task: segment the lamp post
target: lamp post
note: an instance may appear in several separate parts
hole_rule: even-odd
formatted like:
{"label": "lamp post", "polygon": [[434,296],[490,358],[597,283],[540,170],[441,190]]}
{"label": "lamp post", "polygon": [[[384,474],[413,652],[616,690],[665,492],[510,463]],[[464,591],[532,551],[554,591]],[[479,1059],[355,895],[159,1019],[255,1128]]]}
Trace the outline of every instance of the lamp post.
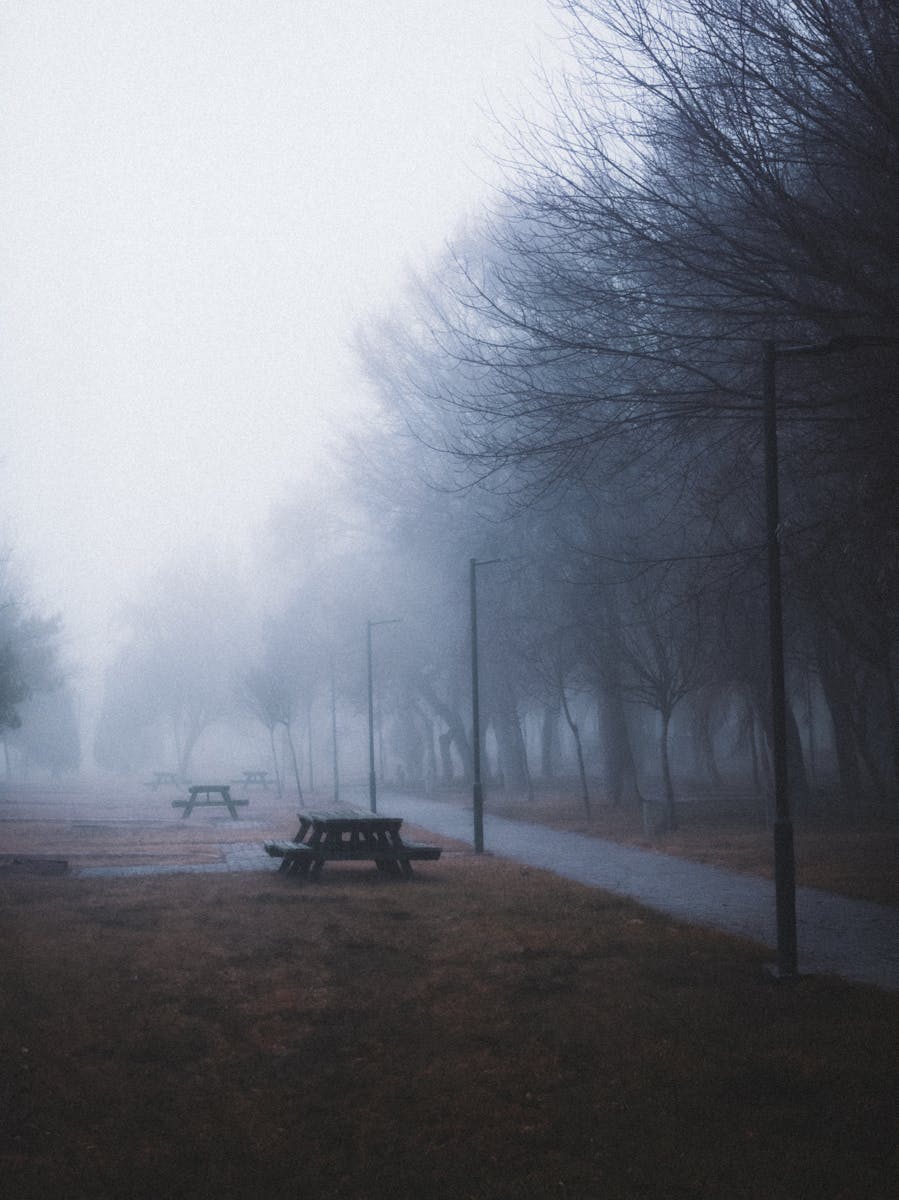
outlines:
{"label": "lamp post", "polygon": [[795,896],[795,863],[793,830],[789,806],[787,755],[786,701],[779,524],[779,473],[776,414],[776,346],[772,340],[764,343],[764,442],[770,682],[771,694],[772,750],[775,800],[774,843],[775,892],[778,958],[777,969],[780,978],[788,979],[797,976],[797,950]]}
{"label": "lamp post", "polygon": [[478,659],[476,570],[478,566],[488,565],[502,560],[498,559],[478,561],[472,557],[469,570],[470,598],[471,656],[472,664],[472,759],[473,793],[474,847],[476,853],[483,853],[484,847],[483,812],[483,794],[481,778]]}
{"label": "lamp post", "polygon": [[374,621],[368,620],[366,625],[367,643],[368,725],[369,755],[369,789],[370,809],[373,814],[377,812],[375,760],[374,743],[372,647],[372,627],[400,623],[401,619],[386,620]]}
{"label": "lamp post", "polygon": [[820,357],[851,351],[863,346],[897,346],[897,338],[885,336],[851,335],[831,338],[828,342],[780,347],[772,340],[765,341],[763,349],[763,394],[766,526],[773,775],[775,796],[774,861],[778,960],[776,970],[779,979],[795,979],[798,974],[795,892],[795,862],[793,827],[790,813],[787,753],[787,735],[781,563],[780,556],[779,474],[776,399],[776,362],[779,357]]}
{"label": "lamp post", "polygon": [[331,713],[332,761],[333,787],[333,796],[335,804],[339,802],[339,765],[337,731],[336,698],[334,663],[332,654],[330,665],[330,691]]}

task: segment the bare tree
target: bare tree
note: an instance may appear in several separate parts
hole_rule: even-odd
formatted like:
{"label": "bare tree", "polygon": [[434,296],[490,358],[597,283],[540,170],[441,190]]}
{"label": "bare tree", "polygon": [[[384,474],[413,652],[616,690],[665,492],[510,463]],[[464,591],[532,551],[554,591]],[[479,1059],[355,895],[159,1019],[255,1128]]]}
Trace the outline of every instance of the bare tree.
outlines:
{"label": "bare tree", "polygon": [[[889,713],[894,774],[898,771],[895,664],[899,577],[885,548],[896,544],[894,447],[899,429],[894,394],[899,226],[895,197],[899,180],[899,14],[878,0],[569,0],[564,4],[575,54],[570,75],[555,91],[553,119],[521,132],[504,203],[483,226],[464,235],[389,325],[369,332],[368,363],[387,410],[429,450],[435,475],[449,481],[448,454],[459,464],[455,480],[505,494],[511,509],[548,495],[574,497],[602,509],[651,492],[642,530],[590,539],[589,552],[641,569],[640,564],[700,559],[744,566],[742,585],[751,594],[760,582],[753,563],[761,526],[758,512],[760,339],[879,346],[855,363],[831,358],[783,369],[778,395],[786,519],[783,549],[791,632],[804,643],[822,616],[811,592],[833,592],[823,616],[831,662],[835,644],[860,684],[836,717],[845,745],[878,772],[876,705]],[[831,565],[829,590],[810,585],[815,560]],[[852,578],[868,580],[867,599],[854,596]],[[869,625],[881,632],[873,658],[865,630]],[[794,734],[794,770],[802,769]]]}
{"label": "bare tree", "polygon": [[681,700],[707,682],[710,676],[711,648],[707,614],[703,613],[700,596],[682,580],[662,579],[657,576],[632,588],[629,607],[630,621],[623,629],[623,654],[628,667],[627,690],[631,696],[659,713],[661,724],[659,752],[665,804],[665,828],[677,828],[675,796],[670,764],[669,741],[671,718]]}
{"label": "bare tree", "polygon": [[100,764],[117,769],[132,769],[153,754],[172,754],[181,778],[189,777],[193,752],[206,729],[234,714],[233,675],[249,636],[249,623],[237,575],[211,555],[172,564],[150,580],[140,598],[132,602],[123,613],[124,642],[107,675],[95,750]]}

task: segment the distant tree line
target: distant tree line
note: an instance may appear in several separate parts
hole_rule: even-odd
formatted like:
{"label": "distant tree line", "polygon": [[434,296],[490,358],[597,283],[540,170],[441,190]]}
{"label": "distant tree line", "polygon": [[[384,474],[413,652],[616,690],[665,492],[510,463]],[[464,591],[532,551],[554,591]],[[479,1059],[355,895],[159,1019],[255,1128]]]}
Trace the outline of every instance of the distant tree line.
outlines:
{"label": "distant tree line", "polygon": [[80,763],[80,736],[76,698],[61,650],[62,625],[59,618],[39,615],[32,606],[23,585],[15,580],[8,555],[0,561],[0,736],[3,746],[3,775],[26,776],[32,770],[49,771],[54,777],[76,770]]}
{"label": "distant tree line", "polygon": [[521,133],[502,205],[462,237],[391,319],[367,330],[362,347],[381,403],[380,422],[417,439],[434,487],[468,486],[508,517],[529,506],[537,541],[519,548],[541,572],[567,581],[543,627],[572,678],[591,678],[617,736],[605,752],[614,796],[631,775],[624,722],[614,716],[617,695],[639,701],[658,713],[662,744],[659,764],[670,820],[674,813],[665,742],[675,708],[688,701],[712,773],[713,726],[728,712],[749,746],[756,772],[766,769],[764,733],[768,723],[760,441],[763,346],[775,343],[782,464],[782,551],[786,576],[792,700],[790,730],[794,792],[807,803],[813,751],[833,750],[844,805],[882,804],[899,793],[899,728],[895,666],[897,623],[897,274],[899,251],[899,9],[877,0],[569,0],[564,5],[575,58],[568,76],[555,84],[546,121]]}

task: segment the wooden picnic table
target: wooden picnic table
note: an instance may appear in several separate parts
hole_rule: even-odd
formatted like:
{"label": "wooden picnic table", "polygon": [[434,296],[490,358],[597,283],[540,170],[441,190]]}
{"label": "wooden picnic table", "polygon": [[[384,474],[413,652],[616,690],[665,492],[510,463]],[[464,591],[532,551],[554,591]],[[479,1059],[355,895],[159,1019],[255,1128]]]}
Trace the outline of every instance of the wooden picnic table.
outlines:
{"label": "wooden picnic table", "polygon": [[162,786],[179,786],[181,781],[174,771],[155,771],[153,780],[146,785],[155,790]]}
{"label": "wooden picnic table", "polygon": [[[172,800],[172,806],[176,808],[183,807],[182,817],[188,817],[195,807],[218,806],[227,806],[233,819],[238,819],[237,806],[245,806],[250,802],[246,799],[236,799],[231,797],[230,790],[230,785],[222,784],[201,784],[188,787],[189,795],[189,800]],[[205,800],[199,797],[205,795]]]}
{"label": "wooden picnic table", "polygon": [[255,784],[260,785],[265,788],[268,788],[268,772],[265,770],[244,770],[243,775],[243,785],[248,786]]}
{"label": "wooden picnic table", "polygon": [[278,870],[283,873],[306,875],[316,880],[327,861],[374,861],[378,870],[407,878],[412,877],[412,860],[437,860],[441,853],[441,847],[403,841],[401,834],[402,818],[372,814],[350,809],[300,812],[298,832],[292,841],[274,841],[265,843],[265,850],[271,856],[283,859]]}

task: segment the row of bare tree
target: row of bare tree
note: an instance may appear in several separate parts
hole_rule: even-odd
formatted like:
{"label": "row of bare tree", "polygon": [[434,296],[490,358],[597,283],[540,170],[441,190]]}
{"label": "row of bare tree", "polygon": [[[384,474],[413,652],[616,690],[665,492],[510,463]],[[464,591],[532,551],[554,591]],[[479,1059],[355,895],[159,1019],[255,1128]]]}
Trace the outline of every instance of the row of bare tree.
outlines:
{"label": "row of bare tree", "polygon": [[380,456],[390,462],[389,440],[410,431],[434,487],[471,489],[475,506],[489,496],[494,521],[529,507],[534,539],[519,549],[555,587],[550,611],[563,619],[543,623],[563,676],[601,678],[600,690],[634,697],[658,711],[662,732],[661,777],[673,819],[667,734],[676,706],[688,696],[708,725],[740,710],[755,764],[765,763],[758,731],[767,726],[761,444],[762,346],[776,345],[788,645],[794,706],[789,719],[794,794],[803,802],[816,751],[832,750],[845,805],[886,802],[899,794],[899,718],[895,669],[897,622],[897,273],[899,250],[899,11],[877,0],[568,0],[563,5],[573,49],[571,71],[551,86],[545,121],[520,130],[503,200],[412,289],[391,319],[367,328],[362,349],[380,401]]}
{"label": "row of bare tree", "polygon": [[[832,777],[845,808],[884,807],[899,796],[899,716],[895,669],[899,581],[896,514],[899,208],[899,13],[879,0],[570,0],[560,5],[573,52],[567,74],[548,83],[545,119],[514,129],[504,197],[359,337],[373,395],[371,422],[347,441],[342,478],[273,518],[255,573],[267,586],[216,587],[202,600],[184,583],[199,616],[179,649],[143,612],[111,676],[98,756],[109,760],[137,742],[115,727],[115,687],[148,688],[145,729],[167,704],[183,759],[207,721],[211,679],[221,678],[215,718],[250,710],[268,729],[304,727],[324,767],[331,695],[357,716],[364,711],[364,622],[403,618],[376,638],[378,708],[388,770],[410,782],[466,780],[471,761],[467,572],[469,558],[502,560],[479,571],[484,748],[492,777],[519,792],[568,770],[589,807],[597,783],[607,803],[658,795],[669,823],[676,821],[674,771],[689,771],[717,784],[734,769],[764,792],[769,724],[761,418],[763,345],[776,344],[790,710],[787,718],[793,793],[800,809]],[[189,666],[188,646],[208,645],[208,662]],[[232,612],[216,644],[217,613]]]}

